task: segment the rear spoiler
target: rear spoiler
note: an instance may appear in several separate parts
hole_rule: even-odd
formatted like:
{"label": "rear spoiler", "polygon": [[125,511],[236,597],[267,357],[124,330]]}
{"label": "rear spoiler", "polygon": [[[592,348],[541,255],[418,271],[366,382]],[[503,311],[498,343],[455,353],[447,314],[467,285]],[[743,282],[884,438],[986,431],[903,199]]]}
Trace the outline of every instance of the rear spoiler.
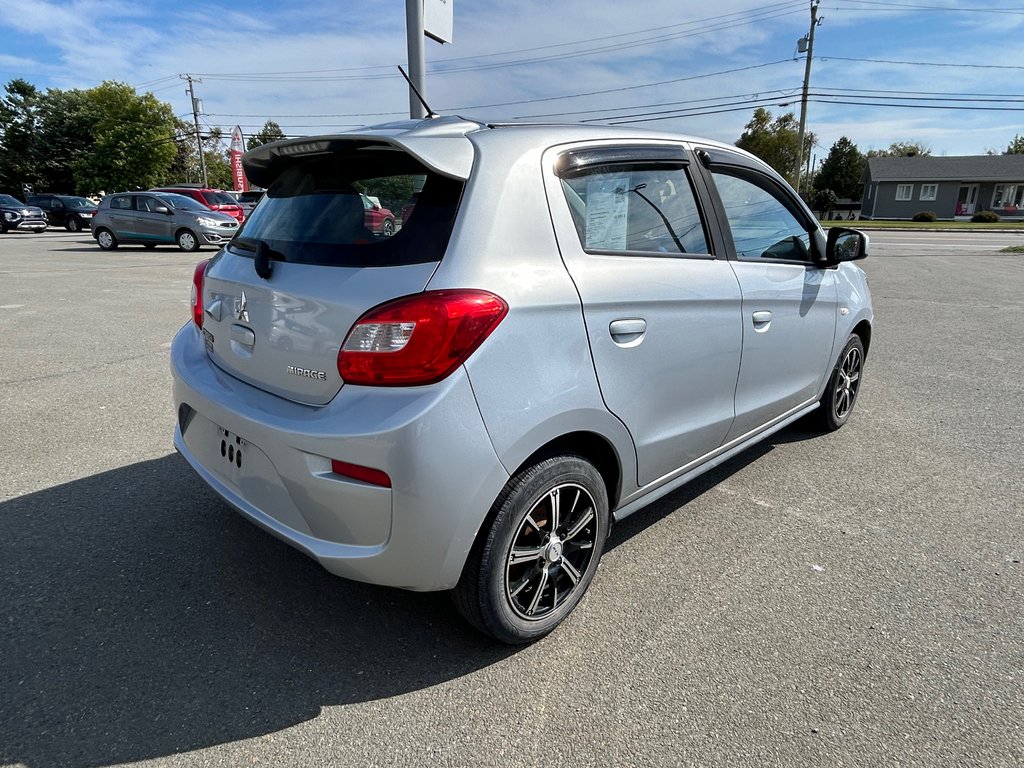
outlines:
{"label": "rear spoiler", "polygon": [[256,147],[243,156],[243,166],[250,183],[267,188],[288,162],[298,157],[310,157],[335,152],[344,148],[353,149],[369,148],[396,149],[411,155],[428,168],[442,175],[465,181],[470,174],[474,157],[473,144],[465,137],[470,132],[486,128],[483,124],[454,117],[443,117],[434,119],[393,123],[338,134],[288,139]]}

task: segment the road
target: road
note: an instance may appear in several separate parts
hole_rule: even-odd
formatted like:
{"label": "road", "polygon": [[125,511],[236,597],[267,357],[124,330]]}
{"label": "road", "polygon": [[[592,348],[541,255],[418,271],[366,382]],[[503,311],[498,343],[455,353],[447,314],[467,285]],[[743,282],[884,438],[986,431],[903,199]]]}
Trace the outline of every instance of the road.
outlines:
{"label": "road", "polygon": [[873,255],[866,262],[878,316],[860,401],[848,426],[824,438],[791,428],[618,525],[590,593],[569,621],[545,640],[520,650],[496,647],[463,625],[444,595],[413,594],[345,582],[241,519],[217,500],[173,452],[167,352],[171,335],[186,319],[194,254],[136,249],[100,252],[87,236],[52,232],[0,238],[0,765],[31,766],[374,766],[668,766],[1007,766],[1024,764],[1024,579],[1024,456],[1023,255],[998,252],[1003,246],[1024,244],[1024,234],[872,233]]}

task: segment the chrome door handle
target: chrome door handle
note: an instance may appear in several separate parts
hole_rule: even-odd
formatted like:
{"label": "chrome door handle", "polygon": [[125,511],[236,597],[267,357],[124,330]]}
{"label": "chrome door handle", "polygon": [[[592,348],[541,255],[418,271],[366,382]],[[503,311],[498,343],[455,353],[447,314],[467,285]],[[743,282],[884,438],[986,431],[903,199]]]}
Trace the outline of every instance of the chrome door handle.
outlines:
{"label": "chrome door handle", "polygon": [[772,319],[772,315],[771,311],[755,311],[752,315],[752,320],[755,325],[761,325],[769,323]]}
{"label": "chrome door handle", "polygon": [[611,322],[609,326],[609,331],[612,338],[615,343],[621,346],[633,346],[639,344],[646,332],[646,320],[639,318],[630,318],[628,319],[619,319]]}

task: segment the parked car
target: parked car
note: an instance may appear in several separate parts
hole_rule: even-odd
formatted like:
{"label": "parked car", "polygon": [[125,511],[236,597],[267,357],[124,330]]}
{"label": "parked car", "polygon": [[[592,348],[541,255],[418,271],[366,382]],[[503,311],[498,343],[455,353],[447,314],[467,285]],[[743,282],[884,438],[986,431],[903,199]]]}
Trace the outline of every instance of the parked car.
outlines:
{"label": "parked car", "polygon": [[234,237],[240,226],[232,216],[210,210],[190,197],[172,193],[126,192],[104,196],[91,223],[91,232],[102,250],[112,250],[123,244],[141,244],[150,249],[162,244],[176,244],[183,251],[194,251],[205,245],[219,247]]}
{"label": "parked car", "polygon": [[97,204],[84,197],[78,196],[51,194],[39,194],[28,197],[28,203],[39,207],[43,210],[50,225],[63,227],[72,232],[77,232],[88,228],[97,209]]}
{"label": "parked car", "polygon": [[395,215],[388,209],[382,206],[379,201],[365,194],[360,195],[364,208],[364,227],[373,234],[389,237],[395,233],[396,227]]}
{"label": "parked car", "polygon": [[247,218],[263,196],[264,192],[260,190],[239,191],[235,190],[228,190],[224,192],[235,200],[242,209],[245,217]]}
{"label": "parked car", "polygon": [[187,196],[192,198],[211,210],[230,215],[240,224],[245,221],[245,214],[242,207],[237,200],[224,191],[192,185],[174,185],[151,189],[150,191],[168,192]]}
{"label": "parked car", "polygon": [[413,212],[419,196],[419,192],[413,192],[409,200],[401,209],[400,213],[402,226],[406,224]]}
{"label": "parked car", "polygon": [[[854,408],[872,335],[873,312],[865,274],[852,262],[867,255],[868,237],[854,230],[833,228],[827,234],[788,184],[763,162],[733,146],[675,134],[593,126],[502,126],[447,117],[264,145],[245,155],[246,174],[269,191],[238,237],[194,270],[192,318],[173,339],[171,358],[176,413],[175,446],[208,485],[250,520],[346,578],[415,590],[451,590],[460,613],[482,631],[506,643],[527,643],[554,629],[576,606],[594,577],[611,525],[804,416],[826,431],[843,427]],[[362,197],[354,190],[371,178],[398,176],[423,183],[415,213],[392,238],[364,239]]]}
{"label": "parked car", "polygon": [[11,231],[21,231],[42,232],[48,227],[45,215],[40,207],[28,205],[7,194],[0,194],[0,233],[5,233]]}

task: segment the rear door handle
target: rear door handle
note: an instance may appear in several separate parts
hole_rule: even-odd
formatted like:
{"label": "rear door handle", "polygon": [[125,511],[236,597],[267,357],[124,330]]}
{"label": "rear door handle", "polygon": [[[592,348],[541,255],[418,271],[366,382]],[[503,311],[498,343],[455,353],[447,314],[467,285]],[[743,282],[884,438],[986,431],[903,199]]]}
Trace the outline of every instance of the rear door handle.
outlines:
{"label": "rear door handle", "polygon": [[769,323],[772,319],[772,315],[771,311],[755,311],[752,315],[752,320],[755,325],[761,325]]}
{"label": "rear door handle", "polygon": [[611,322],[609,326],[609,331],[612,338],[615,343],[621,346],[634,346],[639,344],[646,332],[646,320],[639,318],[629,318],[627,319],[619,319]]}

